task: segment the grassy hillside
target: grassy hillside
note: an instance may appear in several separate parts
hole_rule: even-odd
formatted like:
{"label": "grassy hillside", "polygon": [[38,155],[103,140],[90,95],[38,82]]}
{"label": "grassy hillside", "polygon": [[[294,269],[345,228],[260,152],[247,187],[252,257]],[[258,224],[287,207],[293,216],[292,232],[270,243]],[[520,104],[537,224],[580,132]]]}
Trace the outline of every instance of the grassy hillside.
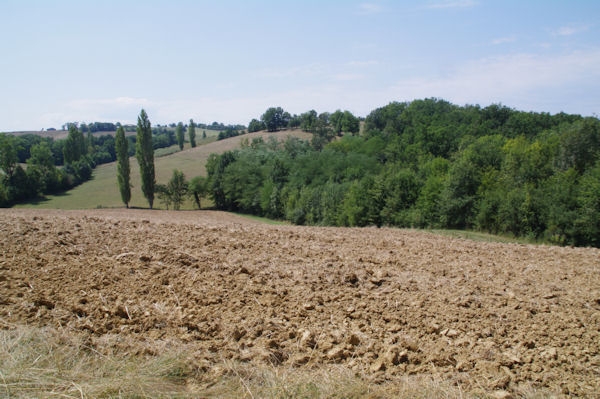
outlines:
{"label": "grassy hillside", "polygon": [[[101,207],[123,207],[118,189],[116,179],[116,162],[99,166],[95,169],[91,180],[69,191],[64,193],[26,202],[14,207],[64,209],[89,209]],[[251,140],[257,137],[262,137],[266,140],[268,136],[275,136],[283,139],[289,135],[307,139],[311,135],[297,130],[272,133],[258,132],[209,143],[195,148],[173,153],[169,155],[158,156],[162,154],[168,154],[173,148],[157,150],[155,161],[156,179],[157,183],[166,183],[170,178],[174,168],[183,171],[187,179],[199,175],[205,175],[205,163],[211,153],[220,153],[239,148],[242,139],[247,138]],[[133,156],[130,160],[131,168],[131,179],[133,186],[130,206],[137,207],[148,207],[147,200],[142,196],[139,168],[136,160]],[[192,202],[184,204],[184,208],[192,208]],[[155,200],[155,206],[160,208],[161,204]]]}
{"label": "grassy hillside", "polygon": [[[47,137],[51,138],[55,140],[59,140],[66,139],[68,134],[68,130],[56,130],[54,131],[21,131],[5,132],[8,134],[15,136],[32,135],[36,135],[42,137]],[[116,131],[97,131],[92,134],[97,137],[105,135],[109,135],[114,136],[116,133]],[[126,136],[134,135],[137,133],[134,131],[132,132],[125,132]]]}

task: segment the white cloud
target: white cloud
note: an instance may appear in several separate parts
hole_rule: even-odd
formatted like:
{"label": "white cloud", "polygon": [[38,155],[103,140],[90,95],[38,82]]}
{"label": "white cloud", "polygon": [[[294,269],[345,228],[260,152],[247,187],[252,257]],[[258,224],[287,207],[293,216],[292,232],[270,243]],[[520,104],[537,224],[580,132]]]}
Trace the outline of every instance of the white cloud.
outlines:
{"label": "white cloud", "polygon": [[119,108],[135,106],[143,106],[148,104],[149,100],[145,98],[121,97],[115,97],[117,98],[101,99],[80,99],[71,101],[67,104],[72,108],[81,109],[91,108],[99,106]]}
{"label": "white cloud", "polygon": [[346,63],[345,65],[351,67],[367,67],[372,66],[379,65],[379,62],[374,60],[370,60],[366,61],[351,61]]}
{"label": "white cloud", "polygon": [[562,36],[570,36],[587,30],[590,28],[587,26],[563,26],[554,32],[555,35]]}
{"label": "white cloud", "polygon": [[507,43],[515,42],[516,40],[516,36],[512,35],[512,36],[498,38],[493,40],[492,43],[492,44],[497,45]]}
{"label": "white cloud", "polygon": [[304,76],[314,76],[319,75],[324,73],[326,66],[322,64],[318,63],[313,63],[307,65],[290,67],[284,68],[266,68],[258,71],[255,76],[259,78],[294,78]]}
{"label": "white cloud", "polygon": [[471,7],[475,6],[479,4],[479,2],[474,0],[446,0],[434,3],[428,5],[427,8],[436,9],[461,8]]}
{"label": "white cloud", "polygon": [[600,100],[595,95],[600,89],[600,48],[554,55],[526,54],[514,54],[474,60],[457,65],[438,74],[416,70],[415,75],[391,82],[381,79],[381,83],[369,84],[368,75],[361,65],[378,65],[369,61],[346,61],[337,65],[315,64],[294,68],[271,70],[271,75],[282,76],[297,74],[315,74],[298,85],[268,84],[269,90],[222,93],[200,97],[189,96],[180,98],[122,96],[111,98],[89,98],[45,104],[41,117],[31,118],[31,110],[16,108],[3,119],[3,129],[14,130],[26,128],[59,127],[66,122],[119,121],[123,123],[135,123],[141,108],[145,108],[153,125],[193,119],[202,123],[218,122],[247,124],[252,118],[258,118],[269,106],[281,106],[291,113],[301,113],[313,108],[320,112],[347,109],[358,115],[366,116],[373,109],[393,101],[408,101],[420,98],[439,97],[458,104],[475,103],[483,105],[499,102],[518,109],[554,112],[564,111],[589,115],[600,112]]}
{"label": "white cloud", "polygon": [[84,122],[88,123],[98,121],[119,121],[123,123],[136,123],[135,119],[142,108],[147,108],[152,106],[152,102],[146,98],[142,98],[124,97],[106,98],[99,98],[77,99],[61,104],[56,104],[59,111],[54,110],[50,110],[44,113],[40,116],[39,121],[44,127],[54,127],[58,128],[67,122]]}
{"label": "white cloud", "polygon": [[332,76],[334,80],[341,81],[353,81],[363,79],[365,76],[363,74],[351,73],[337,73]]}
{"label": "white cloud", "polygon": [[48,118],[43,126],[58,126],[67,121],[119,121],[134,124],[141,107],[145,108],[153,124],[183,121],[193,118],[196,122],[209,123],[213,121],[247,124],[252,118],[258,118],[269,106],[281,106],[290,113],[301,113],[313,108],[320,112],[347,109],[356,114],[365,116],[370,111],[391,101],[408,101],[420,98],[437,97],[459,104],[487,104],[499,102],[518,109],[557,112],[561,110],[589,115],[600,110],[600,102],[593,95],[600,81],[600,48],[587,51],[577,51],[560,55],[517,54],[474,60],[455,67],[437,76],[422,75],[397,81],[392,85],[377,88],[352,84],[366,77],[362,74],[321,64],[318,79],[295,88],[277,89],[273,86],[270,90],[254,95],[231,97],[210,96],[172,100],[118,97],[114,99],[90,99],[73,101],[65,105],[58,105],[63,114],[52,115],[52,124]]}
{"label": "white cloud", "polygon": [[382,7],[380,5],[373,3],[363,3],[359,4],[358,9],[360,14],[374,14],[379,13],[382,11]]}
{"label": "white cloud", "polygon": [[[442,77],[429,78],[421,77],[398,81],[393,90],[397,96],[407,99],[431,97],[440,97],[456,103],[484,103],[501,102],[516,107],[523,106],[528,99],[535,99],[537,104],[549,102],[543,97],[551,93],[557,93],[578,88],[586,87],[586,83],[600,82],[600,50],[576,51],[565,55],[546,56],[531,54],[520,54],[476,60],[459,66]],[[554,94],[556,101],[561,101],[559,94]]]}
{"label": "white cloud", "polygon": [[295,66],[279,68],[270,68],[260,70],[254,74],[257,78],[270,79],[281,79],[292,80],[296,78],[310,78],[313,82],[322,81],[326,81],[332,79],[340,81],[349,81],[361,79],[365,77],[362,73],[357,73],[356,70],[378,65],[377,61],[370,60],[366,61],[352,61],[342,64],[329,64],[315,63],[302,66]]}

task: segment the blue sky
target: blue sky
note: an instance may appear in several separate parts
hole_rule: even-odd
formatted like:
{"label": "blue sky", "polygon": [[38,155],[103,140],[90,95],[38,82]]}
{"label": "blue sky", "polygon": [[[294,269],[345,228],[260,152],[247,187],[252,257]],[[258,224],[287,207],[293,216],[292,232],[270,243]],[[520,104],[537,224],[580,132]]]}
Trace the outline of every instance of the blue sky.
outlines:
{"label": "blue sky", "polygon": [[270,106],[281,106],[292,114],[314,109],[320,112],[347,109],[361,116],[392,101],[408,101],[418,98],[439,97],[460,105],[501,103],[520,110],[577,113],[585,115],[600,115],[600,1],[425,0],[421,1],[151,1],[56,1],[0,0],[0,131],[29,130],[61,126],[65,122],[119,121],[133,124],[142,107],[146,109],[153,124],[190,120],[201,122],[247,123]]}

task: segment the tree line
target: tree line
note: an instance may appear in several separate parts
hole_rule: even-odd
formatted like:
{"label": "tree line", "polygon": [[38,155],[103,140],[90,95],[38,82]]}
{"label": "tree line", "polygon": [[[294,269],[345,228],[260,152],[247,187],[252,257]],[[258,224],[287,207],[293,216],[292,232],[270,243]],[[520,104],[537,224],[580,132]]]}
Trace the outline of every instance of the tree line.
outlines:
{"label": "tree line", "polygon": [[339,138],[337,117],[322,118],[314,112],[302,114],[301,127],[314,133],[310,143],[291,138],[285,142],[254,140],[239,150],[211,155],[207,163],[208,191],[217,208],[289,220],[297,224],[349,226],[364,226],[368,225],[431,228],[470,229],[530,238],[559,244],[600,246],[600,121],[596,118],[577,115],[522,112],[498,104],[483,108],[476,105],[458,106],[438,98],[401,103],[394,102],[373,111],[366,117],[361,135],[355,126]]}
{"label": "tree line", "polygon": [[[169,205],[178,210],[187,196],[191,197],[195,200],[197,207],[201,209],[201,199],[206,196],[206,187],[205,178],[198,176],[188,182],[182,172],[175,169],[172,177],[167,184],[157,184],[155,176],[153,137],[151,123],[146,112],[142,109],[138,119],[136,130],[136,138],[135,155],[140,168],[141,186],[142,192],[148,203],[151,210],[154,205],[155,195],[169,210]],[[131,186],[128,142],[125,138],[123,129],[119,128],[116,135],[117,161],[117,181],[122,201],[128,208],[131,198]],[[183,123],[180,122],[176,127],[175,133],[179,147],[183,150]],[[188,134],[192,147],[196,147],[195,136],[195,123],[190,119]]]}
{"label": "tree line", "polygon": [[[58,193],[72,188],[91,178],[93,169],[98,165],[116,161],[120,150],[123,156],[129,157],[135,155],[138,136],[125,136],[126,128],[119,123],[112,125],[117,128],[117,136],[105,135],[97,137],[88,129],[86,135],[80,128],[84,124],[68,123],[68,138],[56,140],[31,134],[18,136],[0,134],[0,207],[7,207],[19,202],[45,195]],[[181,130],[182,122],[178,124],[175,132],[165,126],[151,128],[151,151],[178,143],[182,150],[185,132],[192,147],[196,146],[195,122],[191,120],[185,131]],[[88,126],[110,127],[97,122]],[[202,138],[207,138],[204,132]]]}
{"label": "tree line", "polygon": [[259,119],[253,119],[249,122],[248,131],[250,133],[262,130],[267,130],[271,132],[286,128],[299,128],[305,131],[313,133],[320,129],[327,127],[331,128],[333,134],[340,135],[343,133],[358,134],[360,125],[360,119],[348,111],[337,110],[333,113],[324,112],[318,115],[314,109],[298,115],[296,114],[292,115],[280,107],[269,107]]}
{"label": "tree line", "polygon": [[[26,161],[26,167],[21,166],[18,154],[20,148],[17,144],[24,139],[2,134],[0,138],[0,168],[2,172],[0,176],[0,207],[6,207],[20,201],[36,197],[40,195],[53,193],[66,190],[73,187],[90,178],[96,162],[94,155],[95,149],[104,148],[104,142],[101,147],[95,145],[94,141],[87,140],[77,128],[71,125],[67,139],[63,140],[60,146],[52,146],[48,140],[41,140],[28,149],[29,156]],[[61,168],[55,167],[58,162],[65,165]],[[57,149],[61,150],[57,156]]]}

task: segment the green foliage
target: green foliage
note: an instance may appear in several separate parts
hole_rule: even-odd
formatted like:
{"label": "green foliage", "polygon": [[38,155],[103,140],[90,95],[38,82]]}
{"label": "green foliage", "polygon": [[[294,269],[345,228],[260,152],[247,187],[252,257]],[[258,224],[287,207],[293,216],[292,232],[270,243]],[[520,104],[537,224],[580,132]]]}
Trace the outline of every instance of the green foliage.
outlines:
{"label": "green foliage", "polygon": [[14,137],[3,134],[0,134],[0,167],[5,174],[9,177],[13,175],[15,167],[18,161],[17,154],[17,150]]}
{"label": "green foliage", "polygon": [[311,141],[311,145],[317,150],[320,150],[335,137],[335,133],[329,124],[329,119],[328,114],[321,114],[319,118],[315,121],[312,128],[313,136]]}
{"label": "green foliage", "polygon": [[266,127],[268,131],[273,132],[285,127],[288,125],[291,116],[280,107],[272,107],[267,109],[261,117],[262,122]]}
{"label": "green foliage", "polygon": [[172,198],[167,185],[163,184],[156,184],[155,188],[155,192],[158,199],[165,207],[167,211],[172,203]]}
{"label": "green foliage", "polygon": [[[86,141],[76,127],[72,126],[67,139],[55,142],[39,138],[27,137],[16,137],[0,135],[0,167],[3,172],[0,176],[1,195],[0,202],[1,206],[10,206],[15,203],[42,195],[53,193],[73,187],[89,179],[96,164],[92,156],[84,154],[89,150],[85,145]],[[19,152],[24,152],[27,156],[27,169],[22,168],[18,163],[19,159]],[[62,160],[63,152],[66,156],[68,161],[63,169],[57,169],[54,165]],[[57,154],[62,154],[58,158]]]}
{"label": "green foliage", "polygon": [[184,129],[183,124],[184,123],[180,122],[177,124],[175,136],[176,134],[177,143],[181,151],[184,147]]}
{"label": "green foliage", "polygon": [[195,148],[196,146],[196,138],[195,125],[193,119],[190,119],[188,130],[188,134],[191,148]]}
{"label": "green foliage", "polygon": [[207,173],[210,178],[208,184],[210,194],[216,206],[221,209],[233,209],[232,203],[230,202],[225,194],[225,188],[224,184],[225,170],[229,164],[233,163],[236,159],[236,153],[228,151],[220,155],[211,154],[206,164],[206,169]]}
{"label": "green foliage", "polygon": [[188,193],[194,200],[198,209],[202,209],[201,202],[202,198],[206,197],[208,193],[208,185],[207,179],[201,176],[197,176],[192,178],[188,184]]}
{"label": "green foliage", "polygon": [[39,190],[36,185],[36,181],[32,179],[20,165],[17,165],[13,171],[12,175],[3,177],[3,184],[5,188],[9,205],[10,204],[29,198],[36,196],[38,194]]}
{"label": "green foliage", "polygon": [[235,137],[244,134],[244,131],[239,131],[231,128],[227,128],[226,130],[220,131],[217,137],[217,140],[222,140],[228,138]]}
{"label": "green foliage", "polygon": [[381,215],[381,220],[394,225],[405,227],[410,227],[412,224],[410,211],[418,199],[421,187],[414,170],[406,169],[395,170],[387,170],[383,177],[382,183],[384,192],[385,199],[380,211]]}
{"label": "green foliage", "polygon": [[586,118],[567,127],[560,137],[560,153],[558,157],[559,166],[563,169],[567,169],[573,167],[580,174],[589,168],[593,166],[599,155],[600,149],[600,120],[593,118]]}
{"label": "green foliage", "polygon": [[27,162],[28,166],[27,173],[30,177],[31,181],[36,187],[36,191],[40,194],[44,194],[59,191],[62,187],[62,181],[63,177],[59,171],[54,165],[54,160],[51,149],[47,142],[42,142],[31,147],[31,157]]}
{"label": "green foliage", "polygon": [[179,210],[190,190],[190,184],[186,181],[184,173],[174,168],[171,178],[167,184],[157,184],[155,187],[155,192],[159,201],[168,209],[172,205],[174,210]]}
{"label": "green foliage", "polygon": [[130,166],[129,159],[128,142],[125,138],[124,130],[120,125],[116,133],[115,147],[117,158],[117,179],[122,201],[123,201],[128,209],[131,198]]}
{"label": "green foliage", "polygon": [[261,130],[265,130],[266,129],[266,125],[262,122],[256,119],[252,119],[249,124],[248,127],[248,133],[256,132]]}
{"label": "green foliage", "polygon": [[304,131],[309,132],[313,132],[318,116],[316,111],[315,110],[311,110],[307,112],[300,115],[300,128]]}
{"label": "green foliage", "polygon": [[4,184],[4,183],[1,179],[0,182],[0,208],[8,207],[12,203],[10,203],[8,191]]}
{"label": "green foliage", "polygon": [[140,169],[141,181],[141,186],[144,197],[148,200],[149,206],[152,210],[154,200],[155,180],[154,157],[154,153],[152,143],[152,137],[151,124],[145,111],[142,109],[138,119],[137,128],[136,151],[136,155]]}
{"label": "green foliage", "polygon": [[187,194],[188,184],[183,173],[179,170],[175,169],[172,176],[167,185],[167,190],[168,194],[171,198],[171,202],[175,210],[179,210]]}
{"label": "green foliage", "polygon": [[330,118],[330,122],[332,126],[334,132],[339,136],[342,132],[346,133],[350,133],[354,135],[358,134],[360,126],[360,122],[358,118],[348,111],[337,110],[337,111],[331,114]]}
{"label": "green foliage", "polygon": [[586,171],[581,178],[577,191],[576,201],[577,205],[576,212],[576,218],[573,224],[573,244],[578,245],[591,245],[596,247],[600,247],[600,159],[594,167]]}
{"label": "green foliage", "polygon": [[84,137],[82,133],[75,125],[71,124],[69,127],[68,135],[63,148],[63,157],[65,164],[73,163],[78,161],[87,153],[87,149]]}
{"label": "green foliage", "polygon": [[[211,157],[207,165],[209,194],[219,209],[237,210],[258,215],[286,219],[298,224],[318,224],[352,226],[381,225],[473,229],[567,245],[600,245],[600,120],[575,115],[519,112],[501,105],[460,107],[439,99],[427,99],[404,103],[393,103],[373,111],[365,120],[364,133],[358,137],[355,117],[339,110],[331,114],[309,111],[297,117],[300,128],[313,133],[310,143],[291,139],[279,146],[256,140],[237,151]],[[342,132],[344,137],[332,140]]]}

